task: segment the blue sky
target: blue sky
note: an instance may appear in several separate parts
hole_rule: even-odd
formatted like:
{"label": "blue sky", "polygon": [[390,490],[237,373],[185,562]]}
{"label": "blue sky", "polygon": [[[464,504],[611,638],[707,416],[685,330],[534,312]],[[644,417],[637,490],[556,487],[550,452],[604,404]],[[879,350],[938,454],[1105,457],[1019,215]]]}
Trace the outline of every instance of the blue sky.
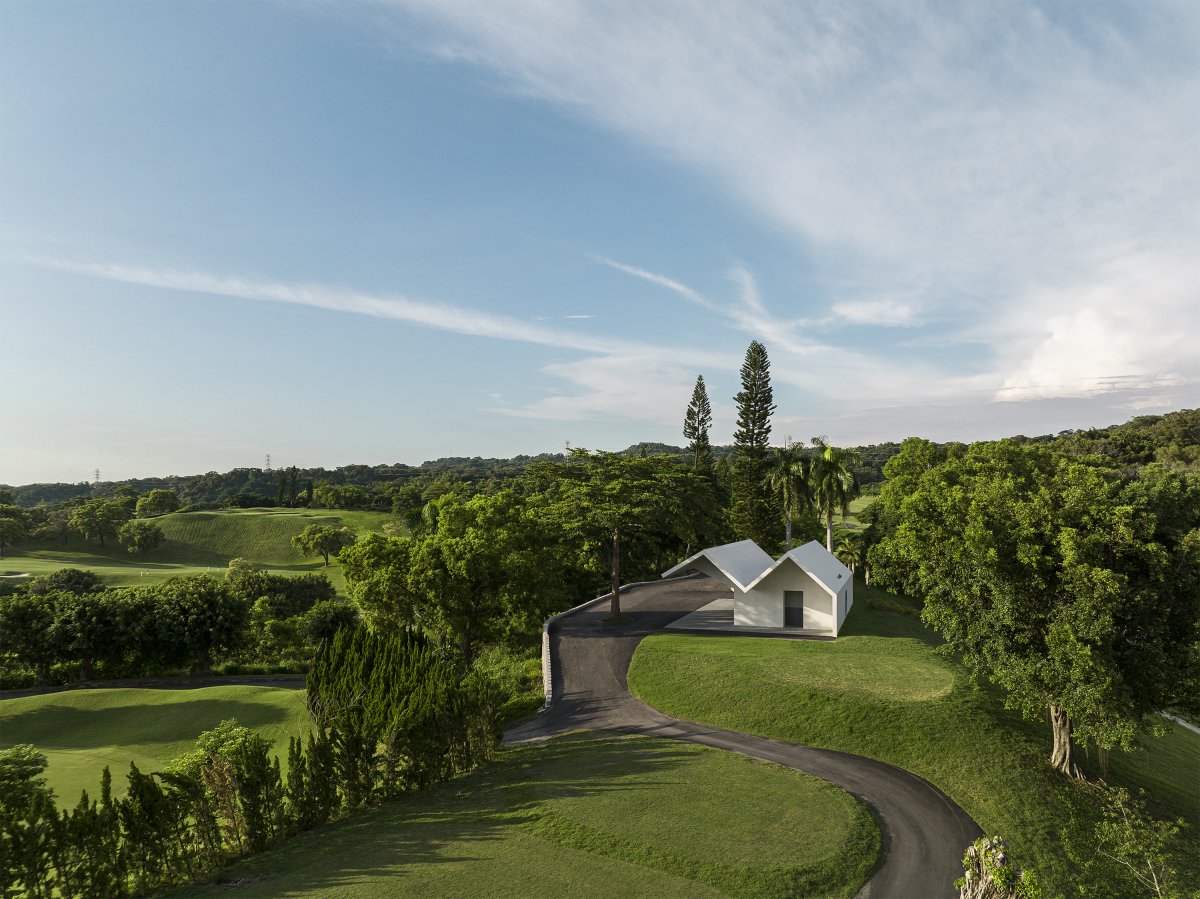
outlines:
{"label": "blue sky", "polygon": [[768,345],[778,405],[774,435],[856,444],[914,435],[967,440],[1105,424],[1196,404],[1200,333],[1200,13],[1193,4],[455,3],[4,2],[0,22],[0,483],[182,473],[263,464],[331,465],[559,451],[565,443],[613,450],[643,439],[682,443],[680,424],[696,373],[704,373],[715,408],[714,440],[730,440],[739,362],[751,338]]}

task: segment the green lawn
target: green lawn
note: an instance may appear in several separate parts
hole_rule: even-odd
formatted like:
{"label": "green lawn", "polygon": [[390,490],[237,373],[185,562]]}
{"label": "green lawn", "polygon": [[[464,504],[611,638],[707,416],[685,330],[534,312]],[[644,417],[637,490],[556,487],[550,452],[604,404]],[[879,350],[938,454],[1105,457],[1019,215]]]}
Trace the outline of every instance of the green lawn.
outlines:
{"label": "green lawn", "polygon": [[[1070,804],[1088,802],[1086,790],[1059,777],[1048,767],[1049,729],[1004,710],[996,691],[979,686],[959,665],[935,649],[935,640],[915,618],[868,608],[867,598],[887,595],[856,583],[856,603],[837,642],[791,641],[657,634],[641,642],[628,676],[633,692],[655,707],[679,717],[784,740],[846,751],[887,761],[930,780],[957,801],[986,831],[1006,837],[1019,863],[1036,869],[1053,895],[1078,894],[1077,874],[1063,856],[1061,832],[1066,829],[1075,848],[1092,856],[1087,827],[1071,823]],[[1166,737],[1145,739],[1143,752],[1112,755],[1111,781],[1145,788],[1163,813],[1184,816],[1191,824],[1191,844],[1181,848],[1177,860],[1196,883],[1196,833],[1200,828],[1200,737],[1172,724]],[[1089,894],[1104,895],[1098,883],[1088,883]]]}
{"label": "green lawn", "polygon": [[271,740],[285,764],[289,736],[307,733],[308,721],[304,690],[251,686],[224,686],[192,689],[81,689],[0,701],[0,749],[28,742],[46,754],[50,765],[46,774],[62,806],[74,806],[84,788],[95,798],[104,765],[112,767],[114,792],[123,793],[130,762],[135,762],[142,771],[155,771],[172,758],[191,750],[197,735],[232,717]]}
{"label": "green lawn", "polygon": [[878,496],[859,496],[852,500],[849,506],[849,515],[836,514],[834,520],[835,530],[856,531],[864,530],[866,526],[858,517],[860,513],[877,500]]}
{"label": "green lawn", "polygon": [[290,539],[312,523],[347,526],[361,534],[381,531],[384,523],[394,519],[386,513],[298,509],[268,508],[175,513],[151,519],[163,529],[167,540],[142,561],[128,553],[111,538],[104,549],[73,534],[66,545],[56,541],[18,547],[0,560],[0,574],[25,573],[37,576],[68,566],[93,570],[111,585],[153,584],[174,576],[223,571],[232,558],[244,558],[258,566],[283,573],[325,571],[340,593],[344,593],[344,579],[335,559],[326,570],[321,559],[304,557],[291,544]]}
{"label": "green lawn", "polygon": [[650,738],[581,735],[503,752],[497,762],[476,774],[358,815],[342,824],[305,834],[223,872],[216,885],[190,888],[184,895],[381,897],[385,896],[653,896],[657,897],[752,896],[852,896],[865,880],[878,853],[878,830],[866,809],[847,794],[822,781],[785,768],[702,747]]}

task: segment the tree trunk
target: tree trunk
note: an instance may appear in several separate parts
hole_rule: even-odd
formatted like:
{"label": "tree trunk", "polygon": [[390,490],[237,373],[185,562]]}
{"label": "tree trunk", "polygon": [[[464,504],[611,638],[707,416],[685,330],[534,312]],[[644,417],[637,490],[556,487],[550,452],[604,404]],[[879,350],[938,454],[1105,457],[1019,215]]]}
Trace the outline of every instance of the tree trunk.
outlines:
{"label": "tree trunk", "polygon": [[326,552],[322,554],[324,562],[324,567],[328,568],[329,564],[329,554]]}
{"label": "tree trunk", "polygon": [[1083,773],[1075,759],[1071,736],[1073,727],[1068,714],[1058,705],[1052,703],[1049,707],[1049,718],[1053,736],[1053,744],[1051,763],[1056,770],[1068,777],[1076,779],[1083,779]]}
{"label": "tree trunk", "polygon": [[462,633],[460,637],[460,648],[465,660],[469,666],[472,661],[472,650],[473,646],[470,631],[470,623],[466,622]]}
{"label": "tree trunk", "polygon": [[610,554],[610,568],[612,599],[610,609],[610,616],[615,617],[621,616],[620,595],[620,532],[613,532]]}
{"label": "tree trunk", "polygon": [[826,519],[827,541],[827,549],[831,554],[833,551],[832,543],[833,525],[833,514],[832,510],[827,513]]}
{"label": "tree trunk", "polygon": [[864,565],[864,577],[866,586],[870,586],[871,572],[869,565]]}
{"label": "tree trunk", "polygon": [[787,549],[790,551],[792,547],[792,521],[789,515],[785,520],[785,537]]}

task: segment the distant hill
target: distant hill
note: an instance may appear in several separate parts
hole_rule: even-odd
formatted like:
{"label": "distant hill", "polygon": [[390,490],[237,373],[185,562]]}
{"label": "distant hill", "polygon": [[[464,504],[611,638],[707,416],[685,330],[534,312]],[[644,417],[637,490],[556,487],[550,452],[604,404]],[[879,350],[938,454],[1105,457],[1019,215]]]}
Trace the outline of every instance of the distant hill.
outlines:
{"label": "distant hill", "polygon": [[341,511],[262,508],[174,513],[150,519],[164,530],[166,541],[140,561],[111,540],[104,549],[72,534],[67,542],[51,540],[23,544],[0,559],[0,574],[42,575],[64,567],[92,569],[110,585],[134,585],[154,583],[174,576],[223,571],[232,558],[242,558],[260,568],[288,573],[325,572],[340,592],[345,588],[340,569],[335,561],[327,570],[318,557],[304,557],[291,546],[291,538],[312,523],[349,527],[360,534],[381,531],[384,523],[395,520],[385,513],[365,511]]}
{"label": "distant hill", "polygon": [[[472,483],[510,478],[521,474],[533,462],[564,460],[563,454],[518,455],[510,458],[446,457],[413,466],[401,463],[373,465],[355,464],[334,468],[301,468],[281,470],[239,468],[223,473],[214,472],[92,483],[43,483],[0,487],[11,491],[18,506],[53,505],[77,498],[108,494],[126,484],[140,493],[156,488],[173,489],[186,506],[219,508],[242,496],[269,506],[281,493],[281,479],[289,478],[288,487],[301,492],[310,484],[352,485],[401,489],[409,484],[423,488],[439,479]],[[1140,465],[1157,460],[1200,470],[1200,409],[1137,417],[1125,423],[1100,429],[1072,430],[1032,437],[1018,435],[1017,440],[1053,444],[1070,453],[1103,455],[1120,464]],[[856,473],[863,485],[883,481],[882,466],[900,449],[897,442],[855,447],[862,459]],[[658,442],[641,442],[620,452],[630,455],[653,454],[686,455],[686,448]],[[732,454],[733,446],[714,446],[714,455],[718,459]]]}

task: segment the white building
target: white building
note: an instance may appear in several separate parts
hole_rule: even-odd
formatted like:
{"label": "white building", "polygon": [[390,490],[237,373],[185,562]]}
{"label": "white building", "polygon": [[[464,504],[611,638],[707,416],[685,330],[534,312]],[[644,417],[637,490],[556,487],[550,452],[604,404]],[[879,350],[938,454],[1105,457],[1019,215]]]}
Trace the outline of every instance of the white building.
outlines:
{"label": "white building", "polygon": [[703,550],[665,572],[663,578],[696,570],[726,584],[733,592],[733,626],[738,627],[771,628],[792,627],[836,636],[853,602],[853,578],[850,570],[816,541],[797,547],[775,560],[750,539]]}

